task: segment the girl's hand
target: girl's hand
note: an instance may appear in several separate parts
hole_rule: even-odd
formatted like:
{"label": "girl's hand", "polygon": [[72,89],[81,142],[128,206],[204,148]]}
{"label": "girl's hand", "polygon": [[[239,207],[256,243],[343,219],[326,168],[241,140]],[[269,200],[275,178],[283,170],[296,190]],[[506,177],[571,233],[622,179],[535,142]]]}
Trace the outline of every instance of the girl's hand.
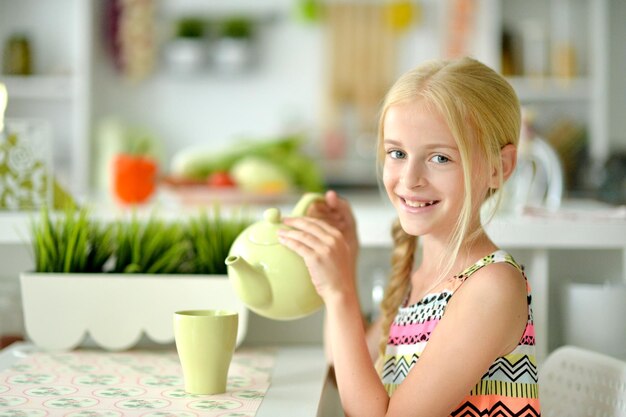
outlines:
{"label": "girl's hand", "polygon": [[335,191],[327,191],[325,195],[325,202],[317,202],[311,205],[306,214],[307,216],[321,219],[341,232],[349,247],[351,252],[353,261],[356,262],[359,246],[355,220],[349,203],[344,199],[340,198]]}
{"label": "girl's hand", "polygon": [[295,252],[303,258],[311,276],[312,281],[319,295],[326,301],[328,296],[354,291],[354,263],[349,245],[340,230],[319,219],[308,217],[297,217],[295,218],[285,218],[283,223],[294,228],[289,230],[281,229],[278,234],[281,243]]}

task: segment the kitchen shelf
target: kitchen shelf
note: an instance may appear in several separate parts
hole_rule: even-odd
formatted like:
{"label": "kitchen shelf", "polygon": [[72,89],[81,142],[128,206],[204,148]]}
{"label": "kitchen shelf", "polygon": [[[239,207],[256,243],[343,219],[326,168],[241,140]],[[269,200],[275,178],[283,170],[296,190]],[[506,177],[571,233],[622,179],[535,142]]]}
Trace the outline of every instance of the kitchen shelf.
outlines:
{"label": "kitchen shelf", "polygon": [[89,175],[91,98],[89,94],[91,87],[91,55],[94,49],[93,36],[98,26],[93,18],[97,2],[78,0],[56,0],[52,2],[43,2],[36,0],[22,0],[18,1],[0,0],[0,42],[5,42],[12,34],[23,33],[27,35],[32,45],[32,63],[34,75],[24,76],[0,75],[0,82],[6,83],[9,99],[6,116],[15,119],[32,119],[45,120],[50,123],[53,147],[52,153],[55,176],[70,193],[77,196],[86,193]]}
{"label": "kitchen shelf", "polygon": [[[536,0],[521,2],[514,0],[485,0],[486,27],[484,37],[494,60],[494,68],[501,68],[502,29],[506,28],[517,40],[523,52],[525,40],[529,47],[537,47],[533,56],[542,56],[545,61],[545,77],[522,76],[508,78],[523,104],[538,104],[548,109],[545,122],[554,117],[553,111],[560,111],[562,106],[565,113],[574,106],[583,111],[584,123],[588,134],[589,154],[593,168],[599,170],[608,158],[610,151],[608,108],[609,86],[609,25],[611,6],[610,0],[582,0],[550,1]],[[560,41],[572,47],[576,61],[574,78],[559,78],[551,75],[560,73],[549,60],[556,58],[550,54]],[[529,23],[533,30],[529,32]],[[523,53],[519,58],[524,59]]]}
{"label": "kitchen shelf", "polygon": [[71,76],[59,75],[44,75],[22,76],[6,76],[4,75],[0,77],[0,82],[5,84],[9,95],[9,99],[26,99],[49,100],[71,100],[73,93],[73,80]]}
{"label": "kitchen shelf", "polygon": [[275,2],[260,2],[257,0],[241,0],[234,2],[231,0],[214,0],[210,2],[203,0],[166,0],[160,3],[160,13],[167,15],[183,15],[196,16],[209,13],[213,16],[230,16],[234,15],[243,16],[274,16],[276,7]]}
{"label": "kitchen shelf", "polygon": [[507,79],[514,88],[517,93],[519,98],[522,103],[537,102],[568,102],[577,101],[584,102],[591,99],[590,88],[590,84],[588,78],[565,78],[543,77],[508,77]]}

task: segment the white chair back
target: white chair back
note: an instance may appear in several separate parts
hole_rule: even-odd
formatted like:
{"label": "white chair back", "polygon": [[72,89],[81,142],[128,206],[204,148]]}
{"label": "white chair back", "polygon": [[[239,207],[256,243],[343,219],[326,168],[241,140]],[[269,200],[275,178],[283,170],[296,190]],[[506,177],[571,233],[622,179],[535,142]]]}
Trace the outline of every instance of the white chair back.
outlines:
{"label": "white chair back", "polygon": [[626,417],[626,363],[608,356],[587,350],[571,346],[564,346],[551,353],[541,367],[539,374],[539,384],[542,417]]}

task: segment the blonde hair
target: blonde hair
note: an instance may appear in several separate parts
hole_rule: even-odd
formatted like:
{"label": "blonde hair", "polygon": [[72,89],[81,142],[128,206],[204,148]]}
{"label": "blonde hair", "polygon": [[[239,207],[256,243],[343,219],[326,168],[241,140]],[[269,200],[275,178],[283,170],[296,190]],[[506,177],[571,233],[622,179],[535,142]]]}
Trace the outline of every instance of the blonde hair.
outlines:
{"label": "blonde hair", "polygon": [[[383,146],[384,134],[384,122],[388,109],[393,105],[421,100],[443,117],[455,140],[460,152],[464,175],[464,203],[447,247],[439,260],[440,280],[449,274],[463,242],[470,242],[479,235],[480,230],[470,230],[471,220],[485,200],[495,193],[497,200],[493,207],[494,213],[501,199],[500,193],[494,192],[504,184],[500,151],[506,144],[518,144],[521,121],[519,100],[513,89],[503,77],[487,66],[472,58],[465,57],[457,59],[429,61],[402,75],[390,89],[384,100],[379,121],[378,138],[378,169],[381,173],[385,155]],[[382,362],[391,323],[408,292],[417,243],[417,237],[408,235],[397,220],[393,226],[392,233],[394,244],[392,255],[392,270],[381,308],[383,337],[380,344],[379,367]],[[480,165],[489,175],[495,171],[498,175],[498,184],[479,201],[472,201],[472,158],[478,156],[484,159]]]}

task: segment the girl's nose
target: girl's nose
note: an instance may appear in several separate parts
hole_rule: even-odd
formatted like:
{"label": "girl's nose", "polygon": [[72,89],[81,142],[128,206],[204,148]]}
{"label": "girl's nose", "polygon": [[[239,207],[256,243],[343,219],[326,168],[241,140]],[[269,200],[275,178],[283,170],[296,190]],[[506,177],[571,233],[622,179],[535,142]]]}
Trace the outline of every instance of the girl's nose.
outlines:
{"label": "girl's nose", "polygon": [[407,189],[422,187],[427,184],[426,171],[425,173],[426,168],[423,164],[419,163],[410,163],[405,165],[404,169],[401,176],[400,181]]}

